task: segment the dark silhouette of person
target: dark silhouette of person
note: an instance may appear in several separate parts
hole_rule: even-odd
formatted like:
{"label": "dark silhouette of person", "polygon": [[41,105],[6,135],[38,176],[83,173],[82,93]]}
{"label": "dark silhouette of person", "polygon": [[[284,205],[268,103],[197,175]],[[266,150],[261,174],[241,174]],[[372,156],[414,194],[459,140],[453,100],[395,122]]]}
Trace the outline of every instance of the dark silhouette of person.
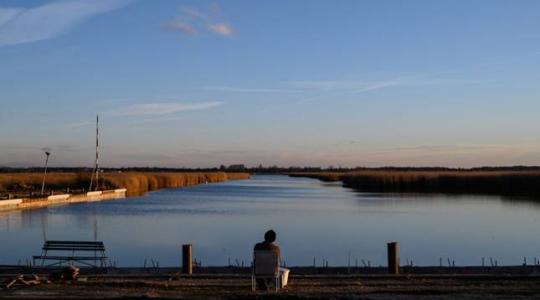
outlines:
{"label": "dark silhouette of person", "polygon": [[[283,272],[287,272],[287,278],[288,276],[288,269],[280,268],[279,264],[280,258],[280,250],[279,246],[275,244],[276,234],[274,230],[268,230],[264,236],[264,241],[256,244],[254,247],[254,251],[263,250],[270,251],[274,252],[277,258],[276,263],[276,269],[279,269],[280,276],[283,276]],[[256,282],[258,287],[262,289],[268,289],[268,284],[267,279],[257,278]],[[286,284],[286,278],[284,283],[282,277],[282,285]]]}
{"label": "dark silhouette of person", "polygon": [[[269,250],[274,252],[278,258],[277,262],[278,260],[279,262],[280,254],[280,248],[275,243],[276,238],[276,234],[274,230],[269,230],[265,233],[264,237],[264,241],[256,244],[254,248],[255,251],[260,250]],[[275,267],[279,267],[279,264],[278,266]]]}

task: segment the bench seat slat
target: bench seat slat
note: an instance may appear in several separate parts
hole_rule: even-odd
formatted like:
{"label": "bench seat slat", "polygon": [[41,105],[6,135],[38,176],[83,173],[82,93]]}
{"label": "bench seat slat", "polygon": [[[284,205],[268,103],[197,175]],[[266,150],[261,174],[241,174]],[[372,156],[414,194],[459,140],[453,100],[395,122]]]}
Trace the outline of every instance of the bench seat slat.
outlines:
{"label": "bench seat slat", "polygon": [[101,241],[65,241],[55,240],[51,240],[49,241],[45,241],[45,243],[61,243],[78,244],[103,244],[103,242]]}
{"label": "bench seat slat", "polygon": [[105,256],[93,257],[95,256],[33,256],[34,259],[54,260],[98,260],[107,259],[107,257]]}
{"label": "bench seat slat", "polygon": [[104,248],[104,246],[85,245],[44,245],[43,248],[78,248],[76,249],[82,248],[80,249],[89,248]]}
{"label": "bench seat slat", "polygon": [[44,246],[43,249],[47,249],[62,248],[79,249],[104,249],[104,247],[96,246],[73,246],[63,245],[59,245],[57,246]]}
{"label": "bench seat slat", "polygon": [[45,248],[60,247],[64,247],[81,248],[104,248],[104,245],[74,245],[62,244],[58,244],[56,245],[46,245],[42,246]]}
{"label": "bench seat slat", "polygon": [[44,246],[65,246],[82,247],[102,247],[105,245],[103,244],[80,244],[62,243],[45,243]]}
{"label": "bench seat slat", "polygon": [[105,249],[103,248],[43,248],[43,250],[50,251],[99,251],[105,251]]}
{"label": "bench seat slat", "polygon": [[104,245],[101,243],[45,243],[45,245],[90,245],[94,246],[99,245]]}
{"label": "bench seat slat", "polygon": [[45,246],[42,248],[75,248],[79,249],[94,248],[105,248],[102,246],[85,246],[61,245],[56,245],[52,246]]}

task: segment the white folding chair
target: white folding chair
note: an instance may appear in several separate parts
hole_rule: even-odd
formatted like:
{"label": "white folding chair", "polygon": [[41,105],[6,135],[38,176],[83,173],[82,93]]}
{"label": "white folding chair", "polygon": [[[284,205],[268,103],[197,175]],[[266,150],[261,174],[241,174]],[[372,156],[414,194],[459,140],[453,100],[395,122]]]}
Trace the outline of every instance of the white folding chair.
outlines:
{"label": "white folding chair", "polygon": [[256,250],[253,254],[252,279],[252,290],[255,291],[257,284],[256,280],[259,279],[269,280],[270,279],[274,281],[275,285],[275,291],[277,292],[281,286],[281,277],[279,273],[279,259],[275,253],[275,252],[268,250]]}

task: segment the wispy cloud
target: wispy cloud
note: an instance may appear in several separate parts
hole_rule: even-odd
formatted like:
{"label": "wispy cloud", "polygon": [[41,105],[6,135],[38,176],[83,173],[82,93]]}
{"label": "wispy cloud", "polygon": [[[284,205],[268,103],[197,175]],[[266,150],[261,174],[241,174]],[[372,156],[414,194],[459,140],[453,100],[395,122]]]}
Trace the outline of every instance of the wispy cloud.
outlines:
{"label": "wispy cloud", "polygon": [[292,81],[288,82],[289,86],[305,90],[328,91],[342,91],[354,93],[359,93],[397,87],[412,87],[457,84],[476,84],[480,83],[493,82],[492,80],[473,80],[446,78],[441,78],[440,76],[430,75],[419,75],[417,76],[401,77],[382,80],[367,81],[357,80],[318,80]]}
{"label": "wispy cloud", "polygon": [[163,23],[163,27],[168,29],[180,31],[187,34],[194,35],[198,33],[192,25],[188,23],[178,20],[171,20]]}
{"label": "wispy cloud", "polygon": [[233,30],[231,26],[227,24],[223,23],[218,23],[214,24],[210,24],[208,27],[210,31],[216,34],[227,37],[231,36],[233,34]]}
{"label": "wispy cloud", "polygon": [[109,111],[110,114],[117,116],[127,116],[150,115],[164,115],[176,113],[186,111],[201,110],[213,108],[225,104],[222,102],[215,101],[213,102],[206,102],[184,103],[153,103],[137,104]]}
{"label": "wispy cloud", "polygon": [[74,122],[76,123],[72,123],[66,124],[66,127],[71,129],[83,127],[92,125],[95,123],[89,122]]}
{"label": "wispy cloud", "polygon": [[[331,145],[346,148],[352,147],[350,148],[367,147],[364,149],[379,153],[393,153],[397,152],[402,153],[437,153],[441,152],[448,153],[465,152],[486,151],[510,149],[514,146],[489,144],[424,144],[376,148],[370,147],[370,143],[364,140],[357,140],[352,139],[348,140],[341,140]],[[522,146],[518,146],[515,148],[519,148]]]}
{"label": "wispy cloud", "polygon": [[[202,89],[214,91],[245,93],[303,93],[316,92],[319,96],[324,97],[328,94],[343,93],[354,94],[400,87],[420,87],[429,86],[452,85],[477,84],[495,82],[492,80],[473,80],[465,79],[445,78],[440,75],[416,75],[418,76],[399,77],[380,80],[341,80],[337,79],[327,80],[300,80],[283,82],[275,87],[257,87],[257,88],[237,86],[210,86],[202,87]],[[311,98],[302,102],[315,101],[315,99]]]}
{"label": "wispy cloud", "polygon": [[465,151],[486,150],[493,149],[497,149],[506,148],[506,147],[494,145],[420,145],[416,146],[409,146],[388,148],[380,149],[386,151],[416,151],[437,152],[444,152]]}
{"label": "wispy cloud", "polygon": [[234,33],[233,27],[228,23],[214,20],[216,13],[219,9],[215,5],[212,10],[205,11],[192,7],[182,7],[180,10],[180,14],[173,19],[162,23],[162,27],[172,30],[191,35],[195,35],[201,32],[208,32],[225,37],[231,37]]}
{"label": "wispy cloud", "polygon": [[71,145],[62,144],[58,144],[51,147],[44,147],[28,145],[24,146],[16,145],[0,145],[0,149],[7,151],[18,151],[16,152],[25,151],[30,151],[37,152],[35,151],[43,152],[47,151],[48,152],[70,152],[79,151],[80,149]]}
{"label": "wispy cloud", "polygon": [[203,89],[215,91],[231,92],[248,93],[284,93],[299,92],[301,91],[289,89],[285,89],[263,88],[248,88],[229,86],[208,86],[203,88]]}
{"label": "wispy cloud", "polygon": [[210,18],[208,14],[201,11],[193,7],[185,6],[180,9],[180,10],[184,16],[185,17],[189,17],[193,19],[201,19],[205,21],[210,22]]}
{"label": "wispy cloud", "polygon": [[389,87],[401,85],[403,82],[399,79],[390,79],[392,80],[374,81],[361,81],[339,80],[332,80],[310,81],[290,81],[288,84],[294,87],[311,90],[321,90],[325,91],[340,90],[347,90],[353,92],[363,92],[381,89]]}
{"label": "wispy cloud", "polygon": [[132,0],[94,0],[90,1],[84,0],[65,0],[63,1],[58,1],[27,9],[0,7],[0,46],[12,45],[39,41],[54,38],[64,34],[72,30],[78,25],[93,16],[124,7]]}
{"label": "wispy cloud", "polygon": [[21,12],[23,11],[22,9],[14,8],[0,8],[0,26],[1,26],[5,23],[6,23],[12,19]]}

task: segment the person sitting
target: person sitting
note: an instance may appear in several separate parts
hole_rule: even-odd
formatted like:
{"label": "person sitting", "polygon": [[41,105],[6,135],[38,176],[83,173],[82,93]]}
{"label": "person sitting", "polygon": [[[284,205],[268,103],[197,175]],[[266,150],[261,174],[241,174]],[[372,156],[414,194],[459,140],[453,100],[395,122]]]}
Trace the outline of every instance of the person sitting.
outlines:
{"label": "person sitting", "polygon": [[[256,244],[254,247],[254,252],[259,251],[271,251],[275,254],[276,258],[276,264],[275,268],[278,269],[278,276],[280,276],[280,282],[282,287],[286,286],[288,281],[289,269],[279,267],[280,257],[280,250],[279,246],[275,244],[276,234],[274,230],[268,230],[264,236],[264,241]],[[256,283],[259,288],[268,290],[268,283],[267,279],[263,278],[257,278]]]}

